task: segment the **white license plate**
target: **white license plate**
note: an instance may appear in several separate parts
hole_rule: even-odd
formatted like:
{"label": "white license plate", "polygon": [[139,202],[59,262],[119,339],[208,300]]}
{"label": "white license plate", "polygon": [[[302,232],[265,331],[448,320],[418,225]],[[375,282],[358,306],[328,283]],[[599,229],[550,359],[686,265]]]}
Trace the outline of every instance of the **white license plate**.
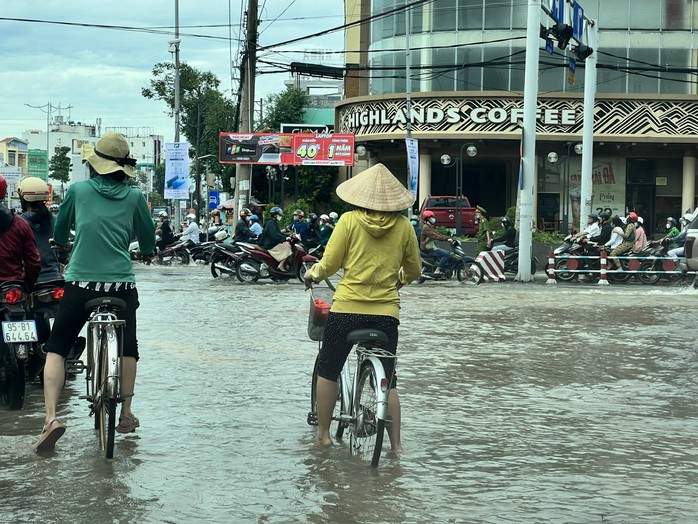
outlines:
{"label": "white license plate", "polygon": [[2,330],[3,340],[7,343],[36,342],[38,341],[38,335],[35,321],[33,320],[11,322],[7,321],[2,322]]}

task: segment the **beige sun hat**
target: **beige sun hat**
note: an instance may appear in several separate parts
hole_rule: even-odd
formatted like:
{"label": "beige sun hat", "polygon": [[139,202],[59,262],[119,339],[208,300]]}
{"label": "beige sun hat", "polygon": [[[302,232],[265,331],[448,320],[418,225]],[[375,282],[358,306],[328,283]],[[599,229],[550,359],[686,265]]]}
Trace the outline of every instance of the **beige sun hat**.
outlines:
{"label": "beige sun hat", "polygon": [[84,161],[88,162],[96,172],[102,175],[120,171],[124,171],[128,177],[135,177],[134,170],[137,160],[129,157],[129,145],[126,139],[121,133],[115,132],[108,132],[101,137],[94,148],[90,152],[88,147],[83,147]]}
{"label": "beige sun hat", "polygon": [[411,206],[415,200],[414,196],[384,165],[379,163],[362,172],[339,185],[336,190],[337,196],[346,202],[355,206],[371,210],[389,212],[401,211]]}

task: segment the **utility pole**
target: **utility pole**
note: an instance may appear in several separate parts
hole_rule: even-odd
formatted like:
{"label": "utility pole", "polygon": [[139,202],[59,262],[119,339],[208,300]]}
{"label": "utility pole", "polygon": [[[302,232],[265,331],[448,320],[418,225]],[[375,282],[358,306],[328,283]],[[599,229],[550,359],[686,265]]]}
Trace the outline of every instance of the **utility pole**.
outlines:
{"label": "utility pole", "polygon": [[55,106],[50,102],[41,106],[36,106],[24,103],[24,105],[31,108],[38,109],[47,114],[46,129],[46,182],[49,183],[49,179],[50,147],[50,126],[51,114],[54,109],[59,111],[67,109],[71,109],[73,106],[63,107],[59,106],[61,105]]}
{"label": "utility pole", "polygon": [[[170,46],[170,51],[174,53],[175,68],[174,83],[174,109],[175,127],[174,140],[176,144],[180,141],[180,60],[179,53],[180,49],[179,26],[179,0],[175,0],[175,39],[169,42]],[[175,224],[181,224],[181,214],[178,200],[170,200],[171,207],[174,207],[174,216]]]}
{"label": "utility pole", "polygon": [[[247,13],[246,36],[246,46],[244,72],[240,110],[240,133],[251,133],[254,129],[254,108],[255,86],[256,57],[257,41],[258,36],[257,31],[258,22],[257,18],[258,0],[249,0]],[[236,175],[235,200],[238,206],[238,210],[246,206],[251,199],[252,183],[252,164],[237,164],[236,169]]]}

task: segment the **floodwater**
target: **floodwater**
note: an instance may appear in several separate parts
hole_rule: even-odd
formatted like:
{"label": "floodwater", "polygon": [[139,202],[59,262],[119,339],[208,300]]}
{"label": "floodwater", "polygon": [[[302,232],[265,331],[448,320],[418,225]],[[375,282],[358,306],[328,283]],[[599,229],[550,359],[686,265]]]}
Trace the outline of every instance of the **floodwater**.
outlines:
{"label": "floodwater", "polygon": [[68,428],[52,456],[40,458],[31,451],[42,424],[42,390],[31,385],[24,411],[0,410],[0,522],[307,522],[638,523],[695,523],[698,509],[698,352],[695,317],[697,292],[690,287],[598,286],[503,283],[468,286],[451,283],[428,283],[404,288],[398,372],[403,411],[403,451],[399,457],[384,456],[376,470],[350,456],[346,443],[322,450],[312,445],[315,429],[306,424],[311,369],[318,346],[306,337],[308,297],[299,282],[283,284],[245,284],[211,278],[206,266],[171,268],[137,266],[140,293],[139,334],[142,356],[133,407],[142,424],[137,433],[118,437],[113,461],[103,459],[87,410],[82,377],[67,384],[58,415]]}

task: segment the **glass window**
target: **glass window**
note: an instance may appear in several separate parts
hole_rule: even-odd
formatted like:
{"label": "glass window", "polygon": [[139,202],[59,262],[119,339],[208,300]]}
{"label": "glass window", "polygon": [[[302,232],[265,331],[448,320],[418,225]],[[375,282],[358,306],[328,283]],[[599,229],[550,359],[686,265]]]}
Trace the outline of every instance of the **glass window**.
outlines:
{"label": "glass window", "polygon": [[457,0],[440,0],[432,4],[433,19],[432,28],[433,31],[454,31],[456,28],[456,10]]}
{"label": "glass window", "polygon": [[423,32],[423,6],[417,6],[419,7],[412,8],[411,12],[412,32],[415,34]]}
{"label": "glass window", "polygon": [[[690,87],[690,79],[687,73],[672,73],[662,72],[660,75],[660,94],[688,94]],[[687,49],[667,49],[665,48],[661,50],[661,65],[669,67],[690,67],[690,51]]]}
{"label": "glass window", "polygon": [[[658,74],[654,72],[644,71],[636,71],[630,73],[628,79],[628,93],[648,93],[650,94],[659,92],[658,78]],[[631,45],[628,51],[628,62],[629,68],[638,67],[646,67],[649,65],[657,65],[659,62],[659,46],[652,48],[640,48]]]}
{"label": "glass window", "polygon": [[406,34],[406,15],[404,11],[396,13],[393,17],[395,21],[395,35],[402,36]]}
{"label": "glass window", "polygon": [[[546,60],[547,64],[541,63],[539,77],[539,93],[561,92],[564,91],[567,77],[567,66],[558,65],[561,59],[558,56],[551,60]],[[524,76],[525,67],[520,67],[519,76]],[[513,74],[517,73],[515,70]]]}
{"label": "glass window", "polygon": [[483,23],[483,0],[460,0],[458,7],[458,30],[478,30],[482,29]]}
{"label": "glass window", "polygon": [[629,26],[628,14],[630,9],[629,10],[628,0],[615,0],[611,1],[605,0],[599,10],[599,27],[605,29],[623,29],[627,30]]}
{"label": "glass window", "polygon": [[525,2],[514,2],[513,6],[512,27],[516,29],[525,29],[527,25],[528,8]]}
{"label": "glass window", "polygon": [[690,1],[682,0],[664,0],[661,29],[668,30],[691,30],[691,19],[692,7]]}
{"label": "glass window", "polygon": [[[484,49],[484,57],[483,90],[509,90],[509,68],[507,55],[511,54],[510,53],[509,47],[495,47],[491,46]],[[494,60],[502,63],[497,65],[487,63]]]}
{"label": "glass window", "polygon": [[[390,92],[399,93],[406,93],[406,71],[405,67],[406,63],[406,55],[403,51],[397,53],[393,53],[392,59],[395,69],[387,74],[392,77],[392,79]],[[411,90],[414,91],[418,86],[417,79],[419,78],[418,71],[411,69],[411,75],[412,79]],[[412,63],[414,67],[414,52]]]}
{"label": "glass window", "polygon": [[485,13],[485,29],[509,29],[511,20],[511,3],[500,0],[486,2]]}
{"label": "glass window", "polygon": [[[512,57],[511,76],[511,81],[510,90],[524,92],[525,66],[525,54],[521,51],[525,51],[525,47],[512,46],[511,50],[512,54],[516,53],[520,53]],[[541,59],[548,55],[543,52],[540,56]]]}
{"label": "glass window", "polygon": [[482,84],[481,80],[482,72],[482,66],[472,67],[469,64],[482,62],[482,51],[480,47],[470,46],[458,49],[456,55],[456,62],[459,68],[456,72],[456,90],[469,91],[477,91],[482,90]]}
{"label": "glass window", "polygon": [[608,68],[597,67],[597,92],[604,93],[625,93],[627,89],[626,86],[628,74],[619,70],[627,67],[627,48],[604,48],[597,57],[598,65],[607,65]]}
{"label": "glass window", "polygon": [[[386,84],[385,77],[386,71],[382,70],[372,70],[370,84],[369,88],[370,94],[382,94],[386,93]],[[386,53],[378,54],[377,52],[371,59],[369,63],[370,67],[380,68],[386,65]]]}
{"label": "glass window", "polygon": [[382,37],[383,29],[383,24],[385,23],[385,19],[380,18],[371,23],[371,43],[379,42]]}
{"label": "glass window", "polygon": [[633,30],[642,29],[649,29],[658,30],[660,25],[662,6],[663,2],[656,0],[632,0],[632,5],[629,10],[630,18],[630,26]]}
{"label": "glass window", "polygon": [[444,68],[436,68],[431,71],[431,79],[432,77],[431,88],[432,91],[455,91],[455,49],[434,49],[432,52],[432,65],[437,66],[447,66]]}

